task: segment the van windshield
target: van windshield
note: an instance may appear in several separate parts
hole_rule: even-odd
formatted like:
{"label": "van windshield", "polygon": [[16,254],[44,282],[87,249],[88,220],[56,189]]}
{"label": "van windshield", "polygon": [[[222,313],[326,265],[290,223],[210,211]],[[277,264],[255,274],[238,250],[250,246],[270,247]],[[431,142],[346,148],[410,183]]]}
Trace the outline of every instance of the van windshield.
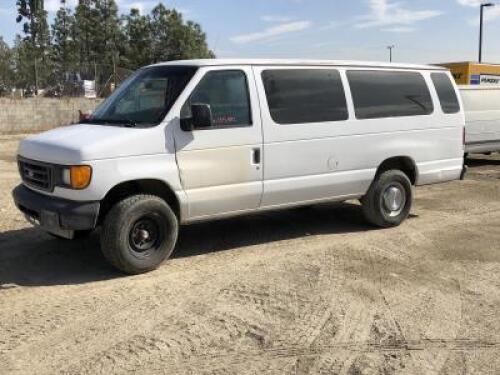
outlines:
{"label": "van windshield", "polygon": [[157,66],[139,70],[128,79],[107,99],[101,104],[86,123],[97,124],[136,127],[150,127],[158,125],[166,115],[197,70],[195,67],[169,66]]}

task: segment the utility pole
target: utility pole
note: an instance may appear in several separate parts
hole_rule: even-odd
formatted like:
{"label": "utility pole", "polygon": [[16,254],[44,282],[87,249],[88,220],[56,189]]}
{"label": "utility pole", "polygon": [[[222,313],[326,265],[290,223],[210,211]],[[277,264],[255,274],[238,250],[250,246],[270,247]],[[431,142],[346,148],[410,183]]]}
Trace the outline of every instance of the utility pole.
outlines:
{"label": "utility pole", "polygon": [[488,7],[492,7],[496,5],[493,3],[484,3],[480,5],[480,24],[479,43],[479,58],[478,60],[480,64],[482,61],[483,40],[483,33],[484,13],[484,8]]}
{"label": "utility pole", "polygon": [[35,89],[34,91],[35,95],[38,95],[39,88],[38,83],[37,54],[38,54],[37,41],[38,32],[38,28],[37,24],[39,11],[43,11],[44,7],[44,3],[43,0],[30,0],[30,10],[32,41],[33,48],[34,54],[34,69]]}
{"label": "utility pole", "polygon": [[37,63],[37,59],[36,52],[34,58],[34,63],[35,85],[35,90],[34,94],[37,95],[38,95],[38,86],[39,88],[38,81],[38,74]]}
{"label": "utility pole", "polygon": [[395,47],[395,45],[391,45],[386,48],[389,50],[389,60],[392,64],[393,58],[393,52],[392,52]]}
{"label": "utility pole", "polygon": [[97,81],[98,81],[97,77],[98,77],[97,67],[97,63],[95,57],[94,60],[94,87],[97,97],[98,90]]}
{"label": "utility pole", "polygon": [[112,91],[114,91],[116,88],[117,79],[116,78],[116,65],[115,56],[113,53],[112,57],[113,69],[113,78],[114,86]]}
{"label": "utility pole", "polygon": [[[61,8],[63,11],[63,39],[62,43],[63,53],[62,74],[64,78],[64,76],[67,70],[66,68],[67,60],[67,40],[68,36],[67,27],[66,20],[67,22],[67,17],[66,0],[61,0]],[[59,80],[63,77],[58,77]]]}

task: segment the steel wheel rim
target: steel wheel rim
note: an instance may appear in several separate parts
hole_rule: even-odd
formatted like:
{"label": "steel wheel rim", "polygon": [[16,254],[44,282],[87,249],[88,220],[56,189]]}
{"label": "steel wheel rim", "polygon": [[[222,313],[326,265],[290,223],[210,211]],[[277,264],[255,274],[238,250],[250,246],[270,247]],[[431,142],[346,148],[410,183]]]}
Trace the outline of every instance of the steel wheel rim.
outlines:
{"label": "steel wheel rim", "polygon": [[396,217],[400,215],[403,211],[406,205],[407,198],[406,195],[406,191],[403,185],[397,182],[393,182],[387,186],[384,190],[382,194],[381,203],[383,211],[390,217]]}
{"label": "steel wheel rim", "polygon": [[138,258],[144,258],[148,257],[155,252],[159,250],[164,237],[164,234],[159,217],[155,215],[144,215],[135,221],[129,232],[129,242],[131,253]]}

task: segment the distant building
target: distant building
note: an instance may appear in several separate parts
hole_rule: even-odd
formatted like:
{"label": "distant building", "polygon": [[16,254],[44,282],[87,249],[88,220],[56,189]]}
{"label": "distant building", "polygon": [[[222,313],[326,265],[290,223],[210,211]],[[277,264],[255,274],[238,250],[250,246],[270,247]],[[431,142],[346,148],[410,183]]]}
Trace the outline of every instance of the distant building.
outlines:
{"label": "distant building", "polygon": [[436,64],[448,68],[451,72],[457,84],[464,85],[500,85],[500,64],[488,64],[472,62],[458,62],[454,63],[450,63]]}

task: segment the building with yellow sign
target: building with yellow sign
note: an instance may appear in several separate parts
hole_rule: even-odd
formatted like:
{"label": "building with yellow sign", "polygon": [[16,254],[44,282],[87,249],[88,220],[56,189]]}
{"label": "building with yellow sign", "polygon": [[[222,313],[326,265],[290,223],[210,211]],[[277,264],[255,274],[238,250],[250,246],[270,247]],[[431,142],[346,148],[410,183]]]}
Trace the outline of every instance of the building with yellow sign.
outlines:
{"label": "building with yellow sign", "polygon": [[459,62],[455,63],[449,63],[437,64],[450,69],[457,84],[462,85],[500,85],[500,64],[488,64],[472,62]]}

